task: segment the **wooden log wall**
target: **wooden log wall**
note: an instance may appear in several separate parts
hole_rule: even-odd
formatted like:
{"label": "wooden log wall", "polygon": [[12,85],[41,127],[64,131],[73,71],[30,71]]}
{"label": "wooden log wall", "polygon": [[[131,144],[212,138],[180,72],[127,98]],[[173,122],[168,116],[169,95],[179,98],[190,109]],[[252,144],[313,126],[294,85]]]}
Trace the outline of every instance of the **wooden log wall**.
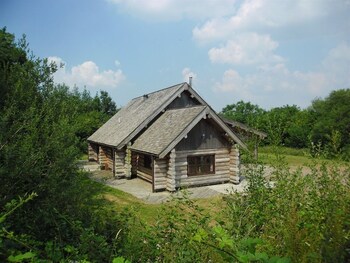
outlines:
{"label": "wooden log wall", "polygon": [[120,178],[126,177],[125,176],[125,151],[123,150],[115,150],[115,177]]}
{"label": "wooden log wall", "polygon": [[240,182],[240,160],[239,149],[235,146],[237,145],[233,145],[230,150],[230,155],[229,153],[230,159],[230,182],[234,183],[235,184],[239,184]]}
{"label": "wooden log wall", "polygon": [[98,145],[92,143],[88,143],[88,159],[89,161],[93,161],[98,162]]}
{"label": "wooden log wall", "polygon": [[152,175],[144,172],[140,170],[137,170],[137,176],[151,183],[152,183]]}
{"label": "wooden log wall", "polygon": [[103,146],[100,146],[99,151],[99,162],[101,166],[104,166],[104,169],[107,170],[112,170],[113,166],[113,155],[112,148]]}
{"label": "wooden log wall", "polygon": [[144,156],[143,154],[139,154],[138,158],[137,171],[137,176],[147,181],[152,182],[152,169],[151,169],[144,167]]}
{"label": "wooden log wall", "polygon": [[[211,184],[215,184],[227,182],[230,180],[230,165],[231,167],[230,158],[230,152],[228,148],[222,148],[220,149],[203,150],[183,151],[177,151],[175,161],[175,172],[176,176],[175,181],[176,187],[190,186]],[[215,154],[215,174],[199,175],[187,176],[187,156],[204,155],[208,155]]]}
{"label": "wooden log wall", "polygon": [[156,191],[165,190],[167,186],[167,179],[168,163],[168,159],[166,158],[162,159],[154,159],[154,191]]}

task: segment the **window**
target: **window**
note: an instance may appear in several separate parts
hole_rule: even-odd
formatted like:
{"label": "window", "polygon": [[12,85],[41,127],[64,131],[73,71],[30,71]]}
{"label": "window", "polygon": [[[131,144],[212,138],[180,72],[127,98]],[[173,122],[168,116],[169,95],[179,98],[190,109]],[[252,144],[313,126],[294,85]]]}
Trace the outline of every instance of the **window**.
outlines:
{"label": "window", "polygon": [[201,155],[197,156],[189,156],[187,157],[188,169],[188,175],[197,175],[210,174],[214,174],[215,172],[215,155]]}
{"label": "window", "polygon": [[144,155],[144,167],[150,169],[152,169],[152,157],[149,155]]}

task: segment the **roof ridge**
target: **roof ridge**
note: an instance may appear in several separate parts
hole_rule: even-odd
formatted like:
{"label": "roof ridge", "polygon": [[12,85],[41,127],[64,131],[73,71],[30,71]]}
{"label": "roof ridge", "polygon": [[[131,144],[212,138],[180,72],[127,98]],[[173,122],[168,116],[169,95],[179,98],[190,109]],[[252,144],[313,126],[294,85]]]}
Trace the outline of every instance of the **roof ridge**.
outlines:
{"label": "roof ridge", "polygon": [[187,82],[183,82],[181,83],[180,83],[173,85],[169,87],[168,87],[158,90],[142,95],[136,97],[131,100],[134,100],[140,98],[146,95],[150,95],[156,93],[169,89],[173,88],[177,86],[179,86],[179,88],[183,86],[181,85],[183,85]]}
{"label": "roof ridge", "polygon": [[208,106],[206,105],[192,105],[187,107],[181,108],[174,108],[166,110],[167,111],[182,110],[196,108],[205,108]]}

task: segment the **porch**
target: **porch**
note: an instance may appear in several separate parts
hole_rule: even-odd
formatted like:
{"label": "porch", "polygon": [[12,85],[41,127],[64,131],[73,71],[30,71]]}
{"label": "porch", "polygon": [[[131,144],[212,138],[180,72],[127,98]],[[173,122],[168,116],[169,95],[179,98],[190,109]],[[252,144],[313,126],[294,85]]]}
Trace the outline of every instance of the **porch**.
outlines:
{"label": "porch", "polygon": [[[142,200],[146,203],[155,204],[163,203],[175,197],[180,197],[184,194],[181,190],[173,193],[167,191],[161,192],[152,192],[152,184],[144,180],[139,178],[127,179],[116,179],[111,173],[107,171],[96,170],[91,172],[91,179],[107,185],[114,188],[130,194]],[[190,188],[186,188],[190,198],[193,199],[209,198],[217,196],[221,196],[233,191],[243,192],[246,185],[246,180],[243,180],[239,185],[235,185],[230,183],[214,185],[196,187]]]}

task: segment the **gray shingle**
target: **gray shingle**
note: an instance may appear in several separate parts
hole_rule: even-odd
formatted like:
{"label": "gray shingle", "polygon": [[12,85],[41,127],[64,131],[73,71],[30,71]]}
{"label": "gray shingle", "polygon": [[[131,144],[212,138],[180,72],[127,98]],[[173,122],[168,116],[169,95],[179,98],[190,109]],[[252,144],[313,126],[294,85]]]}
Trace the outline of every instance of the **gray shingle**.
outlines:
{"label": "gray shingle", "polygon": [[130,148],[138,151],[145,152],[153,154],[158,155],[166,149],[194,120],[197,116],[201,114],[206,108],[206,106],[196,106],[194,107],[184,108],[180,109],[168,110],[155,121],[134,143]]}
{"label": "gray shingle", "polygon": [[142,126],[147,124],[147,119],[166,106],[165,104],[187,83],[182,83],[180,84],[139,97],[135,98],[119,111],[100,128],[87,139],[90,141],[115,147],[119,146],[122,147],[121,143],[122,143],[138,129]]}

